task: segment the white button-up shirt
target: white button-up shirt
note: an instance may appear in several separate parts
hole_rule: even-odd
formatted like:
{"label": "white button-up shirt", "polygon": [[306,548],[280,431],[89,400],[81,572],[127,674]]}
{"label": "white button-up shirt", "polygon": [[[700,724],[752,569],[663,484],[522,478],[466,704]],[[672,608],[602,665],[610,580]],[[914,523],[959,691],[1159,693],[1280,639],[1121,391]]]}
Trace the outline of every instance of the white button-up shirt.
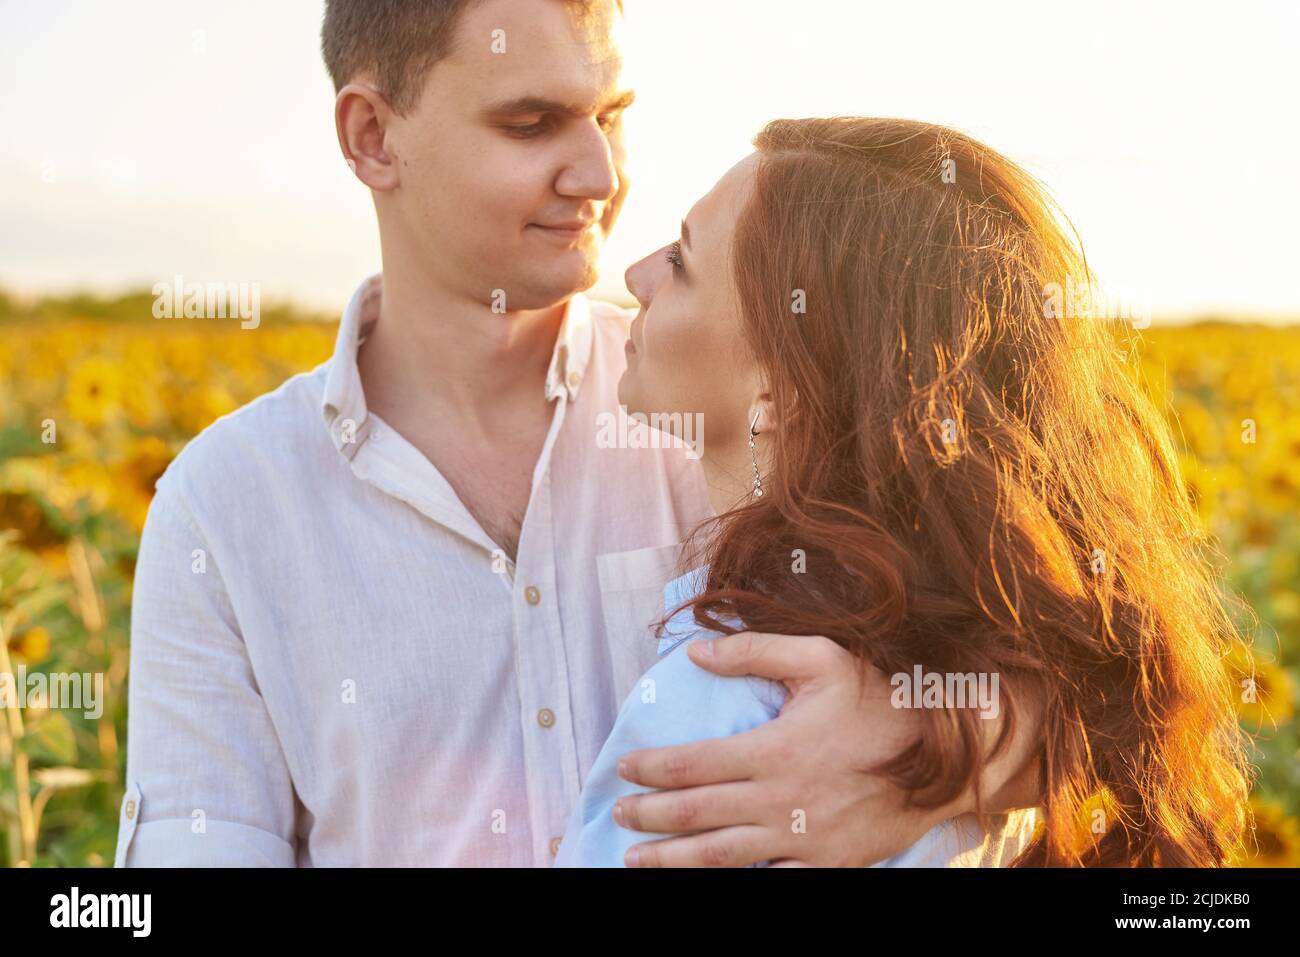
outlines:
{"label": "white button-up shirt", "polygon": [[678,545],[695,523],[711,515],[700,465],[681,448],[610,447],[609,437],[630,314],[577,295],[568,302],[545,386],[554,414],[533,478],[515,564],[504,557],[426,456],[367,409],[356,361],[358,348],[378,314],[378,276],[359,287],[343,317],[333,358],[209,426],[186,446],[158,482],[137,558],[131,632],[127,788],[121,811],[116,865],[231,865],[550,866],[578,794],[629,690],[658,657],[651,625],[662,613],[662,587],[677,574]]}

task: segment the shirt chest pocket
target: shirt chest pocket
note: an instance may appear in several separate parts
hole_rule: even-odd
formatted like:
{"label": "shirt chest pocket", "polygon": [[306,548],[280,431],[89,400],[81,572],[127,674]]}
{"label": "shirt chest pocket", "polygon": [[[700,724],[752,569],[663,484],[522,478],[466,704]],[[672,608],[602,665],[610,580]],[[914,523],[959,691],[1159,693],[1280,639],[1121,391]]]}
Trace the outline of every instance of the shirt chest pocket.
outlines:
{"label": "shirt chest pocket", "polygon": [[668,545],[597,555],[597,566],[606,641],[610,654],[614,689],[619,703],[635,686],[637,681],[657,660],[657,643],[654,626],[664,615],[664,586],[679,574],[680,545]]}

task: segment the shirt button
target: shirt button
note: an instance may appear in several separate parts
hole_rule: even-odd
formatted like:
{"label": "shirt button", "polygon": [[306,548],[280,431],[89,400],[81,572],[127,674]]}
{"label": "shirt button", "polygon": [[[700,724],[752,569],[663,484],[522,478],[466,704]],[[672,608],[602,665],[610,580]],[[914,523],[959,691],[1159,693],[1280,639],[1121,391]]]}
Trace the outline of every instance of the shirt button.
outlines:
{"label": "shirt button", "polygon": [[580,374],[576,372],[570,372],[567,379],[569,387],[576,388],[581,380]]}
{"label": "shirt button", "polygon": [[540,603],[541,597],[539,589],[531,585],[525,589],[525,597],[528,603],[535,606]]}
{"label": "shirt button", "polygon": [[553,837],[550,842],[550,851],[552,858],[558,854],[558,850],[562,841],[562,837]]}
{"label": "shirt button", "polygon": [[125,815],[128,820],[133,820],[136,812],[136,805],[134,800],[127,800],[125,807]]}
{"label": "shirt button", "polygon": [[555,722],[555,716],[552,710],[548,708],[543,708],[538,713],[538,721],[541,726],[545,728],[551,727]]}

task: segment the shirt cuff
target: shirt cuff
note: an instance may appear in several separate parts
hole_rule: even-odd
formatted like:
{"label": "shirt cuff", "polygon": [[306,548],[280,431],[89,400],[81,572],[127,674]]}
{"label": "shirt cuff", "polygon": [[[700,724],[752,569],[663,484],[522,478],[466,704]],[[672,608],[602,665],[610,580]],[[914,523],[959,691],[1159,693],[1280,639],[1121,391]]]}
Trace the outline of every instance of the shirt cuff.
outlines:
{"label": "shirt cuff", "polygon": [[202,832],[195,833],[195,822],[180,817],[141,823],[142,798],[138,786],[132,785],[126,790],[121,809],[118,840],[114,866],[118,868],[137,867],[296,867],[296,854],[292,845],[276,835],[255,826],[205,818]]}

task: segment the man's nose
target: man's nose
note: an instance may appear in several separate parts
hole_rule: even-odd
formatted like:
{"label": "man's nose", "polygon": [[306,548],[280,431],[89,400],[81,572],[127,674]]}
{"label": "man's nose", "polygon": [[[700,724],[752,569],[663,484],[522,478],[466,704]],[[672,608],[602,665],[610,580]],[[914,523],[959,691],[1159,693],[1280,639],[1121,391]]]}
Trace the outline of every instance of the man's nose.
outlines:
{"label": "man's nose", "polygon": [[594,120],[589,123],[581,123],[575,134],[572,157],[556,182],[556,191],[562,195],[605,201],[612,199],[618,192],[620,184],[618,167],[608,137]]}

